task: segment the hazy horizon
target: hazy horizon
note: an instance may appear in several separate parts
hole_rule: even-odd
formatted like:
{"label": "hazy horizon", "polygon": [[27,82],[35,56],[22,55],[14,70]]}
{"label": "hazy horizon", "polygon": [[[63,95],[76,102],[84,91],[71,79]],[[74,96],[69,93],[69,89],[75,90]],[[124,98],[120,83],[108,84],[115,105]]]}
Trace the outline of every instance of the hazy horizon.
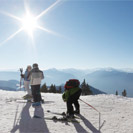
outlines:
{"label": "hazy horizon", "polygon": [[[104,70],[108,71],[113,70],[115,70],[127,72],[133,72],[133,68],[120,68],[106,67],[101,68],[99,67],[100,68],[96,67],[97,68],[87,68],[83,69],[73,68],[46,68],[48,69],[44,68],[45,69],[41,68],[38,68],[44,71],[51,70],[57,70],[61,71],[66,70],[73,70],[86,71],[90,71],[94,72],[92,71]],[[3,71],[8,72],[19,72],[19,68],[17,69],[0,69],[0,72],[5,72]],[[26,69],[27,68],[23,68],[24,72]]]}

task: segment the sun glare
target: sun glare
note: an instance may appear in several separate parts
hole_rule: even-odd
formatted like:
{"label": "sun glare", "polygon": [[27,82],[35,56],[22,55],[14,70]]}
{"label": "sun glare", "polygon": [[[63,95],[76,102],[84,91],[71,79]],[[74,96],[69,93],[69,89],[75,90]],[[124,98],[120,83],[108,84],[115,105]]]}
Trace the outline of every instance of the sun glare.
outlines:
{"label": "sun glare", "polygon": [[23,19],[22,17],[22,28],[30,35],[32,35],[34,30],[35,30],[35,27],[36,29],[38,25],[37,22],[36,18],[31,14],[28,13]]}
{"label": "sun glare", "polygon": [[[8,12],[1,12],[4,14],[20,22],[21,24],[20,30],[19,28],[15,33],[14,33],[10,35],[7,39],[0,43],[0,46],[7,42],[8,41],[13,38],[19,33],[22,31],[25,31],[33,40],[34,36],[33,38],[33,33],[35,29],[39,29],[45,32],[56,35],[58,35],[54,32],[49,30],[44,27],[40,26],[37,21],[39,20],[39,18],[46,14],[48,11],[53,9],[60,1],[61,0],[58,0],[49,7],[40,13],[39,15],[35,16],[31,14],[28,8],[26,8],[26,14],[23,18],[15,16],[16,15],[11,14]],[[25,7],[27,7],[26,5]]]}

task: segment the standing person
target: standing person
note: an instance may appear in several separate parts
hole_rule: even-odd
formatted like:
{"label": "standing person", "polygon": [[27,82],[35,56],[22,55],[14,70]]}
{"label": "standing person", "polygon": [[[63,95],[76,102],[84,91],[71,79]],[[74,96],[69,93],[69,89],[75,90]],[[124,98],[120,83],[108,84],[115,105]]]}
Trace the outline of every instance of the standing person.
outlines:
{"label": "standing person", "polygon": [[31,70],[31,66],[29,65],[28,65],[26,70],[24,74],[21,74],[21,77],[24,78],[24,87],[27,92],[27,94],[22,98],[27,99],[32,98],[32,96],[30,86],[30,79],[29,81],[28,76]]}
{"label": "standing person", "polygon": [[[62,97],[64,101],[65,103],[66,101],[67,109],[67,117],[70,118],[68,117],[72,118],[74,117],[74,113],[76,114],[80,114],[80,106],[78,100],[80,96],[82,91],[79,87],[79,83],[80,84],[78,80],[74,79],[70,79],[72,80],[67,81],[65,85],[65,91],[62,96]],[[73,103],[75,107],[75,111],[74,112],[73,105],[72,105]]]}
{"label": "standing person", "polygon": [[39,69],[38,64],[34,63],[36,64],[33,64],[33,68],[30,73],[29,72],[28,78],[30,81],[30,82],[32,93],[34,103],[31,105],[35,106],[39,106],[41,103],[39,102],[44,102],[42,99],[40,91],[41,80],[44,79],[44,76],[42,71],[40,70]]}

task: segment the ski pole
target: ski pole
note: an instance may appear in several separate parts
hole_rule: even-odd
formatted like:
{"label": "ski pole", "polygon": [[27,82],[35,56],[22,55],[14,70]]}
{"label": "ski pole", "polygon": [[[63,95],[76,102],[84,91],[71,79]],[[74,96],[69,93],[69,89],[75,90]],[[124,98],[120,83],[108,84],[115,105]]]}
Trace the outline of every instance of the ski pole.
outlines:
{"label": "ski pole", "polygon": [[13,127],[17,126],[16,125],[16,121],[18,112],[19,104],[17,106],[15,117]]}
{"label": "ski pole", "polygon": [[91,105],[81,99],[78,99],[89,106],[99,113],[100,113],[98,110]]}
{"label": "ski pole", "polygon": [[91,105],[81,99],[78,99],[89,106],[99,113],[99,131],[100,131],[101,119],[101,113],[95,108]]}
{"label": "ski pole", "polygon": [[[23,70],[23,68],[20,68],[20,72],[22,76]],[[21,75],[20,82],[20,90],[21,88],[22,77]]]}

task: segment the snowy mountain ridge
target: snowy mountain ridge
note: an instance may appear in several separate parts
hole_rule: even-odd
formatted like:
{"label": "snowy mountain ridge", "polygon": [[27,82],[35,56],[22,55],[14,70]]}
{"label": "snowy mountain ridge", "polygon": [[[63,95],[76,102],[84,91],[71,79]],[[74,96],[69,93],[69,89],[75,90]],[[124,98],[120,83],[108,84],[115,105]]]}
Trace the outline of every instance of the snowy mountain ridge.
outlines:
{"label": "snowy mountain ridge", "polygon": [[[111,94],[115,94],[116,90],[117,90],[120,95],[125,88],[127,91],[127,96],[132,97],[133,97],[133,88],[132,90],[133,82],[133,73],[131,70],[133,69],[122,69],[106,68],[88,69],[83,70],[75,69],[69,68],[71,69],[57,69],[53,68],[53,69],[44,70],[44,74],[45,78],[42,83],[46,83],[48,86],[52,84],[54,84],[58,86],[64,84],[69,79],[79,79],[81,83],[82,83],[84,79],[85,79],[87,83],[95,88],[97,88],[102,91]],[[20,80],[20,73],[16,71],[15,73],[14,71],[10,72],[0,71],[0,80]]]}

